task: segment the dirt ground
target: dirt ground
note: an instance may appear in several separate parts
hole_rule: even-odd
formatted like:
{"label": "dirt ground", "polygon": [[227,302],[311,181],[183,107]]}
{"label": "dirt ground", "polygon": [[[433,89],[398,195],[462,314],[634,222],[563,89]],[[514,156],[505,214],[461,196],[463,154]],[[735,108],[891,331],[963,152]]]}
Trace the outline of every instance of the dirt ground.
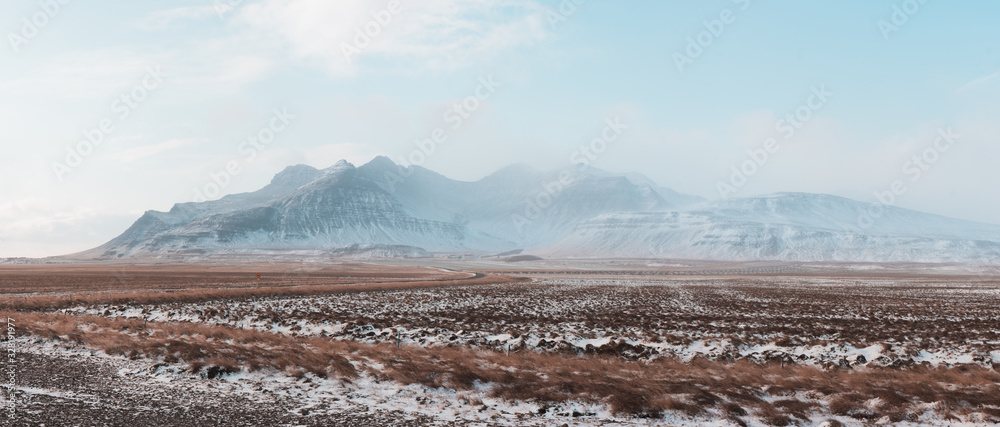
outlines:
{"label": "dirt ground", "polygon": [[247,425],[273,426],[288,425],[360,427],[381,426],[424,426],[434,421],[428,417],[409,415],[398,412],[370,411],[366,408],[318,416],[312,416],[291,411],[299,406],[289,396],[261,395],[259,399],[253,400],[221,390],[213,392],[146,381],[119,374],[125,363],[114,364],[103,358],[86,358],[26,353],[20,353],[18,361],[18,389],[59,391],[51,394],[18,391],[16,419],[11,425],[71,426],[75,425],[128,427],[149,426],[224,426]]}

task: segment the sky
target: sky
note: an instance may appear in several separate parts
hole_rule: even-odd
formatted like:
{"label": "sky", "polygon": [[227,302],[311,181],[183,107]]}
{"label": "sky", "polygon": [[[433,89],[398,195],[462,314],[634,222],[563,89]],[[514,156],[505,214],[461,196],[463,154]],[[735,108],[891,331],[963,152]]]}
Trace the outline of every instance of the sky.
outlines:
{"label": "sky", "polygon": [[455,179],[475,181],[504,166],[520,162],[547,171],[583,162],[613,172],[640,172],[661,185],[713,200],[789,191],[831,194],[981,222],[996,223],[1000,126],[1000,2],[849,0],[833,2],[734,0],[695,1],[499,0],[264,0],[136,1],[8,0],[0,14],[0,257],[60,255],[89,249],[114,238],[147,210],[169,210],[173,204],[256,190],[288,165],[303,164],[325,169],[343,158],[359,166],[378,155],[428,168]]}

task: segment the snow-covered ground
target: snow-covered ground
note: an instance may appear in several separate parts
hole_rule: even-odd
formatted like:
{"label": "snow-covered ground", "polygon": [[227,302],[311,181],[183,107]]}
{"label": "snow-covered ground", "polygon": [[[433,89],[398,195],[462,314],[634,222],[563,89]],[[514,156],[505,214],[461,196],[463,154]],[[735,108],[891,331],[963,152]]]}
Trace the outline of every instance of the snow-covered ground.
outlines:
{"label": "snow-covered ground", "polygon": [[[21,338],[17,340],[18,351],[50,356],[60,356],[73,359],[83,358],[113,367],[116,376],[152,393],[158,391],[178,391],[189,394],[196,392],[216,395],[220,400],[235,396],[262,404],[270,404],[277,400],[288,404],[284,409],[295,414],[314,417],[344,413],[399,412],[416,416],[428,416],[436,420],[435,425],[451,425],[534,426],[563,425],[580,426],[705,425],[711,421],[711,416],[696,418],[674,415],[658,420],[644,420],[614,416],[606,405],[577,402],[545,405],[544,415],[538,411],[544,406],[535,403],[511,402],[489,396],[487,383],[468,392],[414,385],[403,385],[364,373],[357,379],[319,378],[308,374],[300,379],[275,370],[233,373],[211,379],[192,373],[186,365],[144,359],[132,360],[78,347],[68,348],[53,341]],[[16,388],[20,400],[42,395],[89,402],[101,400],[101,396],[53,388],[20,386]],[[6,404],[8,398],[5,393],[0,405]]]}
{"label": "snow-covered ground", "polygon": [[[78,306],[60,310],[65,313],[166,322],[223,325],[296,337],[318,337],[383,345],[379,347],[347,345],[340,350],[360,375],[323,378],[267,368],[228,368],[220,377],[210,373],[212,361],[152,351],[132,361],[94,351],[97,347],[120,354],[102,335],[94,335],[88,351],[67,334],[59,341],[18,337],[19,350],[43,358],[64,357],[64,367],[83,359],[100,366],[115,380],[99,389],[77,387],[102,377],[50,384],[44,375],[18,385],[13,395],[38,414],[72,412],[78,403],[93,406],[89,412],[157,409],[154,398],[172,399],[174,412],[156,412],[153,420],[170,420],[189,395],[210,402],[202,411],[223,411],[223,418],[260,408],[251,419],[260,421],[275,409],[284,416],[273,425],[323,424],[325,419],[349,416],[361,421],[341,425],[763,425],[793,419],[803,425],[878,423],[904,425],[956,425],[956,419],[976,426],[1000,409],[988,403],[995,369],[1000,368],[1000,285],[985,277],[918,276],[686,277],[563,273],[534,275],[533,282],[348,293],[318,296],[220,300],[194,304],[186,303]],[[419,366],[420,380],[400,375],[400,368],[434,354],[456,361],[477,358],[473,366],[491,372],[508,371],[517,377],[481,375],[472,384],[452,382],[461,364]],[[881,385],[860,390],[852,381],[865,381],[871,373],[874,380],[886,375],[908,388],[898,409],[880,396]],[[623,410],[619,398],[648,394],[661,419],[635,418],[644,408]],[[141,344],[148,337],[116,329],[92,330],[86,332],[120,334]],[[525,383],[558,395],[504,392]],[[980,382],[948,382],[963,372],[974,372]],[[915,365],[938,366],[971,365],[952,370],[908,369]],[[705,362],[694,359],[758,362],[762,366]],[[476,351],[445,349],[433,352],[408,347],[459,347]],[[591,362],[615,365],[612,371],[591,370]],[[173,339],[206,346],[185,332]],[[786,382],[769,378],[790,373],[798,375]],[[584,383],[589,391],[558,391]],[[110,409],[92,402],[123,401]],[[837,378],[836,389],[822,389],[830,378]],[[65,419],[32,419],[59,426]],[[224,412],[229,401],[249,402]],[[693,389],[712,394],[702,402]],[[557,370],[580,362],[571,373]],[[605,355],[601,358],[573,357],[582,354]],[[599,390],[615,383],[611,395]],[[569,356],[551,359],[540,352]],[[924,384],[932,384],[935,390],[926,394]],[[510,351],[512,358],[493,353]],[[810,365],[820,370],[789,366]]]}
{"label": "snow-covered ground", "polygon": [[631,359],[677,358],[686,361],[696,357],[720,360],[780,361],[786,363],[847,367],[862,365],[896,366],[926,363],[934,366],[973,363],[985,366],[1000,364],[1000,314],[994,309],[1000,300],[1000,288],[990,283],[956,283],[898,279],[775,279],[735,282],[730,279],[640,279],[564,278],[537,280],[533,283],[445,288],[298,298],[285,298],[151,306],[109,306],[75,307],[66,312],[161,321],[221,324],[297,336],[321,336],[365,342],[391,342],[406,345],[433,346],[455,345],[500,351],[536,351],[613,354]]}
{"label": "snow-covered ground", "polygon": [[[473,390],[459,391],[415,385],[403,385],[364,373],[357,379],[319,378],[309,375],[298,379],[278,371],[239,372],[210,379],[190,372],[187,366],[146,359],[131,360],[78,347],[68,347],[49,340],[20,338],[15,341],[20,352],[72,360],[82,360],[109,368],[113,381],[124,381],[135,387],[129,393],[161,396],[155,400],[167,400],[176,395],[195,395],[222,403],[237,398],[262,405],[278,405],[304,423],[322,416],[345,414],[361,415],[383,413],[403,414],[400,419],[420,419],[420,425],[520,426],[637,426],[660,425],[683,426],[733,426],[738,425],[713,409],[698,417],[667,411],[661,419],[645,419],[615,416],[606,405],[580,402],[541,405],[537,403],[507,401],[489,396],[489,384],[481,384]],[[97,391],[92,394],[68,388],[42,385],[17,386],[14,395],[18,405],[41,396],[93,404],[110,398]],[[905,426],[983,426],[988,424],[974,420],[941,419],[933,411],[934,404],[925,404],[927,411],[914,421],[891,424]],[[826,414],[814,414],[798,425],[827,426],[832,419],[845,425],[867,425],[849,417]],[[769,425],[751,415],[742,419],[749,426]],[[769,401],[780,398],[762,392],[762,398]],[[5,405],[10,396],[4,393],[0,405]],[[888,418],[875,421],[879,425],[889,424]],[[881,405],[876,399],[868,403],[873,407]],[[120,407],[126,401],[113,398]],[[801,395],[802,400],[810,400],[811,396]]]}

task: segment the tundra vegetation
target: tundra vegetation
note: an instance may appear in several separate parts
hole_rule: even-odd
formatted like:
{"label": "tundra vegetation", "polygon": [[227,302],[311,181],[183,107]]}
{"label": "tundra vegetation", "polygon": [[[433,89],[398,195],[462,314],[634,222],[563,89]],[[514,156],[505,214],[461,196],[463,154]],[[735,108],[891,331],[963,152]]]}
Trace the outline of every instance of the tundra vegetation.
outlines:
{"label": "tundra vegetation", "polygon": [[[336,378],[346,382],[369,378],[531,404],[538,416],[555,413],[573,401],[602,405],[617,419],[723,419],[734,425],[903,422],[1000,422],[1000,313],[1000,284],[995,278],[976,276],[797,275],[691,276],[538,275],[534,277],[416,268],[344,264],[311,268],[276,264],[262,269],[260,284],[248,266],[1,266],[0,316],[18,319],[19,337],[69,348],[85,348],[114,356],[179,366],[209,382],[242,372],[275,372],[299,379]],[[570,413],[577,420],[600,419],[597,413]],[[464,404],[487,407],[480,398],[463,399]]]}

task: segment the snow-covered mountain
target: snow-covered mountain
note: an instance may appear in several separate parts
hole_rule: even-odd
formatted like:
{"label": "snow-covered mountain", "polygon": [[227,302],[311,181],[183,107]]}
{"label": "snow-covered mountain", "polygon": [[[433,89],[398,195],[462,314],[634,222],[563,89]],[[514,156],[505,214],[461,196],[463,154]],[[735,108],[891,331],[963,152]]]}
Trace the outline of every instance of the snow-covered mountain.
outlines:
{"label": "snow-covered mountain", "polygon": [[664,212],[622,213],[603,215],[582,223],[570,234],[556,243],[534,252],[549,255],[601,257],[650,257],[739,260],[850,261],[877,262],[975,262],[1000,263],[1000,226],[963,221],[885,205],[876,218],[866,213],[873,205],[835,196],[797,193],[780,193],[772,195],[728,200],[705,204],[686,211]]}
{"label": "snow-covered mountain", "polygon": [[120,236],[99,247],[78,255],[102,258],[119,258],[143,255],[238,253],[302,250],[326,251],[334,253],[352,245],[387,245],[443,252],[456,251],[495,252],[548,245],[571,232],[577,224],[602,214],[674,209],[702,200],[595,169],[570,169],[546,173],[520,165],[508,167],[475,182],[454,181],[422,167],[401,168],[382,156],[359,168],[345,161],[323,170],[301,165],[290,167],[275,176],[269,185],[255,192],[227,196],[215,201],[177,204],[168,212],[149,211]]}
{"label": "snow-covered mountain", "polygon": [[271,183],[257,192],[230,195],[215,201],[177,204],[168,212],[149,211],[120,236],[102,246],[78,255],[99,258],[146,256],[312,251],[337,256],[427,256],[427,251],[497,253],[521,248],[532,254],[572,257],[664,257],[743,260],[758,259],[883,261],[963,261],[1000,262],[1000,226],[973,223],[891,207],[864,228],[859,226],[859,212],[871,205],[828,195],[785,194],[710,202],[665,188],[638,174],[615,174],[591,168],[572,168],[545,173],[523,165],[508,166],[476,182],[455,181],[421,167],[403,168],[380,156],[359,168],[344,161],[324,170],[301,165],[290,167],[275,176]]}

